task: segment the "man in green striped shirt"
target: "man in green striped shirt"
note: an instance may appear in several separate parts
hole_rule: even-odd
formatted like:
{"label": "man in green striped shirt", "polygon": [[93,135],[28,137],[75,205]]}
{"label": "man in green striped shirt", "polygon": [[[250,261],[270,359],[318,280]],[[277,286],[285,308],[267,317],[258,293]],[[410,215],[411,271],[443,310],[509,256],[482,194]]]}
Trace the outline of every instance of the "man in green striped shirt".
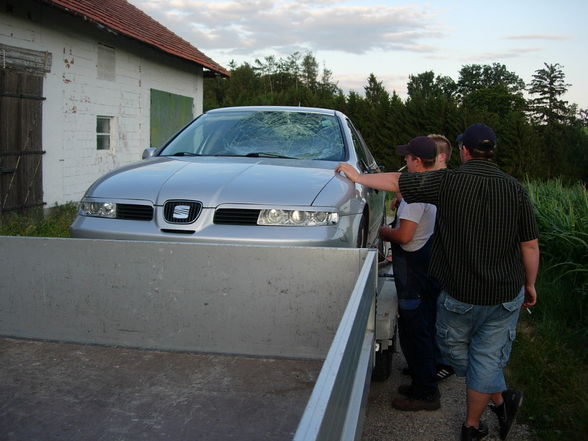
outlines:
{"label": "man in green striped shirt", "polygon": [[507,389],[503,373],[514,338],[520,308],[534,305],[536,301],[535,281],[539,263],[538,231],[530,201],[524,188],[512,177],[501,171],[493,161],[497,137],[489,126],[478,123],[467,128],[458,140],[462,166],[450,170],[446,169],[416,174],[403,173],[360,174],[348,164],[340,164],[335,171],[343,173],[352,181],[378,189],[396,192],[400,190],[407,203],[422,202],[437,205],[437,219],[430,270],[430,274],[442,284],[443,290],[439,298],[437,328],[438,343],[444,356],[453,366],[457,375],[466,376],[467,394],[467,413],[461,436],[463,441],[483,439],[488,433],[487,426],[479,420],[490,400],[494,403],[493,410],[498,416],[501,440],[506,438],[522,400],[522,392]]}

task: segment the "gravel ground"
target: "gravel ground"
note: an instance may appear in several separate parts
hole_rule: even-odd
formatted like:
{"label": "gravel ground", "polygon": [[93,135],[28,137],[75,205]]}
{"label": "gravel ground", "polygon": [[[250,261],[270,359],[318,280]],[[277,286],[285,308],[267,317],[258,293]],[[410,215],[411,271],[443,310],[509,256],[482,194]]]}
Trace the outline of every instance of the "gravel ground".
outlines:
{"label": "gravel ground", "polygon": [[[404,412],[396,410],[391,407],[391,399],[397,395],[397,388],[400,384],[407,383],[409,377],[402,375],[401,370],[406,364],[404,358],[401,353],[395,353],[393,361],[392,374],[386,382],[371,382],[367,409],[363,432],[362,441],[438,441],[459,440],[460,428],[465,418],[465,383],[463,378],[451,377],[440,384],[441,400],[441,409],[434,411]],[[533,439],[527,427],[515,422],[508,437],[508,441],[529,441]],[[488,409],[481,418],[488,423],[490,434],[484,441],[499,441],[498,430],[498,424],[495,415]]]}

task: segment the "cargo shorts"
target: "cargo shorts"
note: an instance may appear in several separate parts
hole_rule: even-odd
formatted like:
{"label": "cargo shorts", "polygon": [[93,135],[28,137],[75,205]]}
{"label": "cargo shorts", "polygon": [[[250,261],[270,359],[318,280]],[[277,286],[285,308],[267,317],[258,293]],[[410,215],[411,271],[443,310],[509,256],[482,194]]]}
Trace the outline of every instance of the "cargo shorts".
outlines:
{"label": "cargo shorts", "polygon": [[442,291],[438,299],[436,330],[437,343],[444,359],[454,368],[457,375],[466,377],[466,383],[467,387],[478,392],[490,394],[507,390],[503,369],[508,361],[514,340],[516,336],[516,326],[522,304],[524,300],[524,288],[518,294],[512,301],[490,306],[473,305],[461,302],[450,296],[446,291]]}

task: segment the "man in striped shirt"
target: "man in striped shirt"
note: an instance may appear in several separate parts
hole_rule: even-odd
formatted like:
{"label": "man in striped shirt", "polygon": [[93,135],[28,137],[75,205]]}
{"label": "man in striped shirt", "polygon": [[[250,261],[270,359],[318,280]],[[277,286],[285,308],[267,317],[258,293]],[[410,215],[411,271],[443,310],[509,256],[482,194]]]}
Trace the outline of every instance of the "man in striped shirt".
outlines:
{"label": "man in striped shirt", "polygon": [[489,126],[478,123],[467,128],[460,138],[459,148],[462,166],[451,170],[446,169],[416,174],[402,173],[359,174],[354,168],[346,164],[340,164],[335,171],[343,173],[352,181],[378,189],[396,192],[400,190],[407,203],[421,202],[437,205],[437,219],[430,270],[430,274],[442,284],[443,289],[438,302],[437,334],[440,347],[446,360],[451,363],[457,374],[466,377],[467,395],[467,413],[460,437],[463,441],[483,439],[488,433],[487,426],[479,420],[490,400],[494,403],[492,409],[498,416],[501,440],[506,438],[522,400],[522,392],[507,389],[503,373],[514,338],[520,308],[534,305],[536,301],[535,281],[539,263],[538,231],[530,201],[524,188],[513,178],[500,170],[493,161],[497,137]]}

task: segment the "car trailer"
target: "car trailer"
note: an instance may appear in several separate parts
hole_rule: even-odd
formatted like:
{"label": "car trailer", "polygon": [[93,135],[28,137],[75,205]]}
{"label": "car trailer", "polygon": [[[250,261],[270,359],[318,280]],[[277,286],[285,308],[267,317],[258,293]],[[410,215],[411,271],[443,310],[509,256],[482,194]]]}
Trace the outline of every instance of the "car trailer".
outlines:
{"label": "car trailer", "polygon": [[0,237],[0,426],[3,440],[41,439],[46,440],[268,440],[359,440],[371,374],[383,379],[388,375],[396,322],[396,299],[390,270],[379,268],[375,249],[284,247],[18,237]]}

